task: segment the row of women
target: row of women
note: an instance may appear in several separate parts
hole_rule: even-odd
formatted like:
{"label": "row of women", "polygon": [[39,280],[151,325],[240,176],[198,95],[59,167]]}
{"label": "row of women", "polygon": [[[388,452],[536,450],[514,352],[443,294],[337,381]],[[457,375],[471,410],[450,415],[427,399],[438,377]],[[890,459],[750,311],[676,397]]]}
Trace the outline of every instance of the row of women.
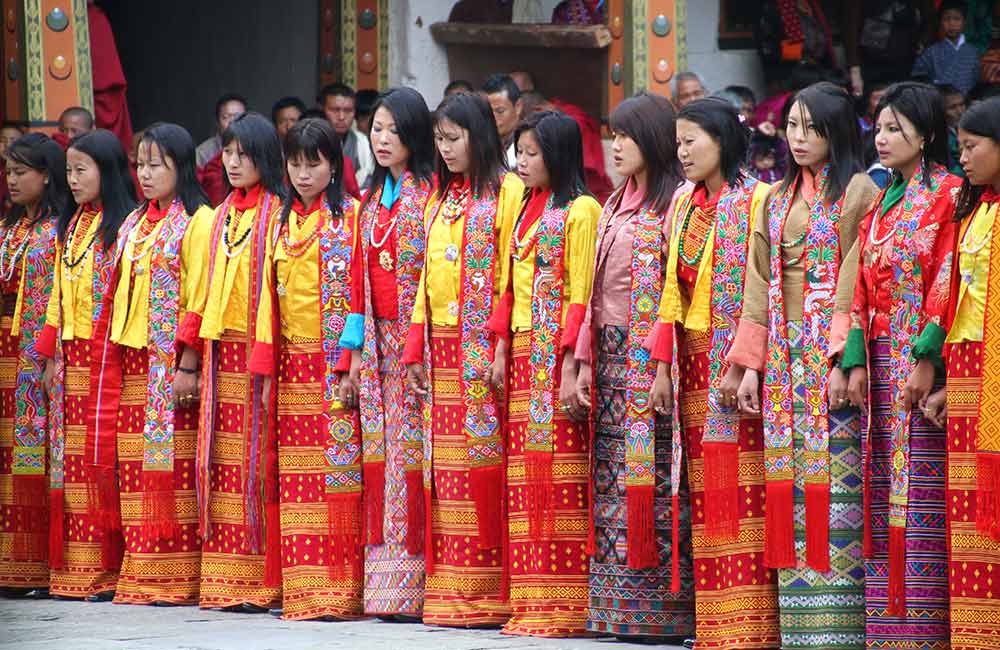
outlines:
{"label": "row of women", "polygon": [[839,87],[817,83],[796,95],[786,126],[794,162],[786,179],[771,188],[744,173],[748,137],[734,109],[718,99],[697,100],[675,114],[666,98],[644,93],[623,102],[611,115],[614,165],[625,181],[602,209],[583,185],[580,134],[574,120],[554,112],[535,114],[516,130],[517,174],[507,172],[491,109],[477,94],[452,95],[431,115],[419,93],[402,87],[385,92],[376,103],[370,139],[377,166],[372,189],[360,204],[342,193],[339,141],[325,121],[303,120],[280,142],[266,119],[248,112],[224,133],[223,161],[232,192],[213,212],[196,185],[191,137],[180,127],[164,123],[146,130],[137,157],[144,202],[135,207],[123,151],[114,136],[101,130],[75,139],[66,153],[42,134],[25,135],[8,150],[9,187],[16,209],[5,218],[0,245],[0,506],[0,585],[66,597],[242,609],[282,608],[285,619],[384,617],[455,627],[494,626],[525,636],[695,637],[696,648],[994,648],[1000,636],[992,573],[1000,564],[1000,323],[999,288],[1000,102],[986,102],[967,111],[959,130],[965,181],[946,173],[947,135],[941,100],[933,88],[904,82],[889,88],[877,108],[876,145],[894,180],[881,194],[863,172],[860,136],[849,96]]}

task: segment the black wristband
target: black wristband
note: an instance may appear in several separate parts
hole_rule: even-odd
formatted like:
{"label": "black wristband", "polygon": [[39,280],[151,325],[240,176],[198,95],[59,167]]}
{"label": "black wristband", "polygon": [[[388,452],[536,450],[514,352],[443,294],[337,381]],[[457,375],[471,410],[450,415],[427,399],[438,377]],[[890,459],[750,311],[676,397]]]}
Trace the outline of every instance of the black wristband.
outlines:
{"label": "black wristband", "polygon": [[196,368],[194,369],[178,366],[177,369],[180,372],[187,374],[197,374],[198,370]]}

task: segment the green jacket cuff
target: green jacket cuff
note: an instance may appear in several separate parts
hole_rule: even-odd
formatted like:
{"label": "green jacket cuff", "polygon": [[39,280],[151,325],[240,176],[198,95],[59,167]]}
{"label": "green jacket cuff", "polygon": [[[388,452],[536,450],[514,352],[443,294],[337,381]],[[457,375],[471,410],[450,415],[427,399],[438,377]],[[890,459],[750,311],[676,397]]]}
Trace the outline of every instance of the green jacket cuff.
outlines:
{"label": "green jacket cuff", "polygon": [[861,328],[853,328],[848,333],[842,356],[840,362],[840,368],[846,371],[856,367],[867,367],[867,353],[864,332]]}
{"label": "green jacket cuff", "polygon": [[916,359],[927,359],[933,362],[936,368],[940,370],[944,370],[944,363],[942,355],[943,347],[947,333],[945,329],[934,323],[928,321],[913,348],[913,357]]}

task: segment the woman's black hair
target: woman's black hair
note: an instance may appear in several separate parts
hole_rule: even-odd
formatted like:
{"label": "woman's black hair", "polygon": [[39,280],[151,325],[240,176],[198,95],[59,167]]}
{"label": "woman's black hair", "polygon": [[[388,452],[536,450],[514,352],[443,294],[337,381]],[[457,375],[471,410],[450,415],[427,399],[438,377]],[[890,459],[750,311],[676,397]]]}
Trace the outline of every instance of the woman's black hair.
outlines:
{"label": "woman's black hair", "polygon": [[144,131],[140,143],[149,146],[156,144],[163,156],[170,159],[176,173],[175,195],[181,200],[188,215],[193,215],[202,206],[209,205],[209,201],[196,176],[195,144],[189,132],[178,124],[160,122],[153,124]]}
{"label": "woman's black hair", "polygon": [[[417,182],[431,182],[434,171],[435,153],[434,144],[433,119],[424,99],[420,93],[410,87],[396,87],[388,90],[378,96],[373,105],[371,111],[374,124],[374,115],[380,107],[384,107],[392,116],[400,142],[409,152],[407,163],[407,171],[411,172]],[[375,166],[370,187],[375,188],[381,187],[389,170],[378,163],[375,158]],[[370,135],[369,142],[374,156],[375,145]],[[364,199],[365,205],[373,193],[368,191]]]}
{"label": "woman's black hair", "polygon": [[[1000,97],[995,97],[984,101],[976,103],[965,112],[959,122],[958,128],[974,135],[991,139],[1000,147]],[[956,219],[960,220],[971,214],[978,204],[986,186],[973,186],[967,177],[963,181],[957,204],[956,213]]]}
{"label": "woman's black hair", "polygon": [[[676,121],[673,105],[666,97],[648,92],[641,92],[623,101],[610,115],[610,125],[612,132],[625,134],[636,143],[642,155],[647,174],[645,201],[658,213],[667,210],[676,190],[684,182],[676,151]],[[715,100],[722,104],[724,100]]]}
{"label": "woman's black hair", "polygon": [[561,208],[582,195],[589,193],[584,180],[582,141],[581,131],[576,121],[562,113],[551,111],[542,111],[530,115],[518,125],[514,132],[514,142],[517,146],[522,134],[533,133],[539,146],[544,164],[548,173],[553,207]]}
{"label": "woman's black hair", "polygon": [[[444,119],[449,121],[468,132],[468,144],[469,168],[466,174],[471,184],[472,192],[477,196],[482,196],[485,192],[498,193],[502,174],[507,170],[504,158],[504,150],[500,140],[492,110],[484,97],[476,93],[461,93],[446,96],[434,114],[434,125],[436,133]],[[440,188],[447,188],[456,174],[449,171],[439,153],[435,153],[436,165]]]}
{"label": "woman's black hair", "polygon": [[[925,172],[935,163],[947,167],[949,161],[947,124],[942,97],[935,87],[926,84],[915,82],[901,82],[889,86],[878,102],[875,112],[876,129],[879,115],[887,108],[896,116],[903,115],[912,123],[917,133],[924,138],[922,165]],[[901,131],[904,138],[908,141],[905,132]]]}
{"label": "woman's black hair", "polygon": [[[807,110],[812,127],[818,135],[826,140],[829,148],[827,158],[830,168],[824,198],[831,203],[837,201],[844,193],[853,176],[864,169],[860,126],[855,115],[853,99],[846,90],[829,82],[820,82],[801,90],[789,103],[793,105],[792,112],[796,102]],[[786,190],[796,181],[800,169],[793,156],[789,156],[787,172],[781,186],[781,192]],[[801,113],[795,117],[803,121],[802,128],[806,128],[804,117]]]}
{"label": "woman's black hair", "polygon": [[[48,174],[48,182],[45,186],[32,225],[44,218],[55,219],[67,212],[71,199],[66,179],[66,162],[65,153],[61,146],[43,133],[30,133],[20,137],[9,146],[6,156],[9,161],[7,171],[10,172],[10,163],[22,164],[40,173]],[[21,219],[25,212],[25,206],[15,204],[4,216],[2,222],[5,227],[11,227]]]}
{"label": "woman's black hair", "polygon": [[736,186],[743,182],[746,176],[744,167],[749,145],[749,130],[740,120],[738,112],[726,101],[711,97],[689,103],[678,112],[677,119],[691,121],[704,131],[718,144],[720,151],[720,170],[725,181],[731,186]]}
{"label": "woman's black hair", "polygon": [[[307,161],[316,162],[321,161],[321,155],[329,162],[331,169],[331,180],[326,189],[326,197],[332,214],[339,217],[342,213],[343,193],[343,154],[340,140],[332,126],[326,119],[309,118],[298,121],[287,133],[283,144],[285,159],[290,161],[302,155]],[[294,183],[290,183],[290,191],[285,201],[281,215],[282,224],[287,222],[294,199],[302,200],[294,186]]]}
{"label": "woman's black hair", "polygon": [[[108,249],[114,245],[121,225],[137,204],[134,184],[130,174],[126,153],[118,137],[108,130],[98,129],[76,137],[70,142],[69,147],[89,156],[96,163],[100,176],[100,198],[102,209],[102,218],[98,229],[104,249]],[[78,207],[74,201],[70,201],[68,210],[61,216],[58,224],[60,240],[64,242],[69,223]]]}
{"label": "woman's black hair", "polygon": [[[233,120],[222,136],[223,148],[235,140],[243,152],[248,155],[260,174],[260,183],[264,189],[281,198],[285,198],[284,171],[284,163],[276,130],[273,124],[265,117],[259,113],[252,111],[242,114]],[[227,174],[224,175],[227,191],[233,190]]]}

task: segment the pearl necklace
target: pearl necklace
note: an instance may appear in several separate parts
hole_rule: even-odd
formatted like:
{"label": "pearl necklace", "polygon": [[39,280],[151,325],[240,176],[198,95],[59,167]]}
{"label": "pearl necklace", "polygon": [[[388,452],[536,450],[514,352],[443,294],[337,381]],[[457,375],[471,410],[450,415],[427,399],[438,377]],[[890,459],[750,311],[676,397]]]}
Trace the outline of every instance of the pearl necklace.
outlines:
{"label": "pearl necklace", "polygon": [[[325,211],[321,211],[320,219],[312,231],[307,237],[294,241],[290,240],[290,224],[287,223],[282,226],[282,245],[287,254],[293,257],[299,257],[303,255],[317,238],[326,224]],[[289,215],[290,220],[295,215]]]}
{"label": "pearl necklace", "polygon": [[19,224],[15,224],[6,231],[2,243],[0,243],[0,277],[5,281],[11,280],[21,258],[31,237],[31,229],[29,225],[26,233],[21,242],[17,247],[12,255],[9,268],[5,267],[5,262],[11,241]]}
{"label": "pearl necklace", "polygon": [[970,223],[968,228],[964,234],[959,245],[960,252],[970,256],[974,255],[984,248],[990,240],[992,236],[992,228],[988,230],[982,238],[970,245],[970,235],[973,229],[974,223]]}
{"label": "pearl necklace", "polygon": [[233,214],[230,210],[227,214],[224,224],[223,236],[224,250],[226,257],[230,259],[238,257],[248,245],[250,232],[253,230],[253,222],[234,244],[230,243],[229,232]]}

